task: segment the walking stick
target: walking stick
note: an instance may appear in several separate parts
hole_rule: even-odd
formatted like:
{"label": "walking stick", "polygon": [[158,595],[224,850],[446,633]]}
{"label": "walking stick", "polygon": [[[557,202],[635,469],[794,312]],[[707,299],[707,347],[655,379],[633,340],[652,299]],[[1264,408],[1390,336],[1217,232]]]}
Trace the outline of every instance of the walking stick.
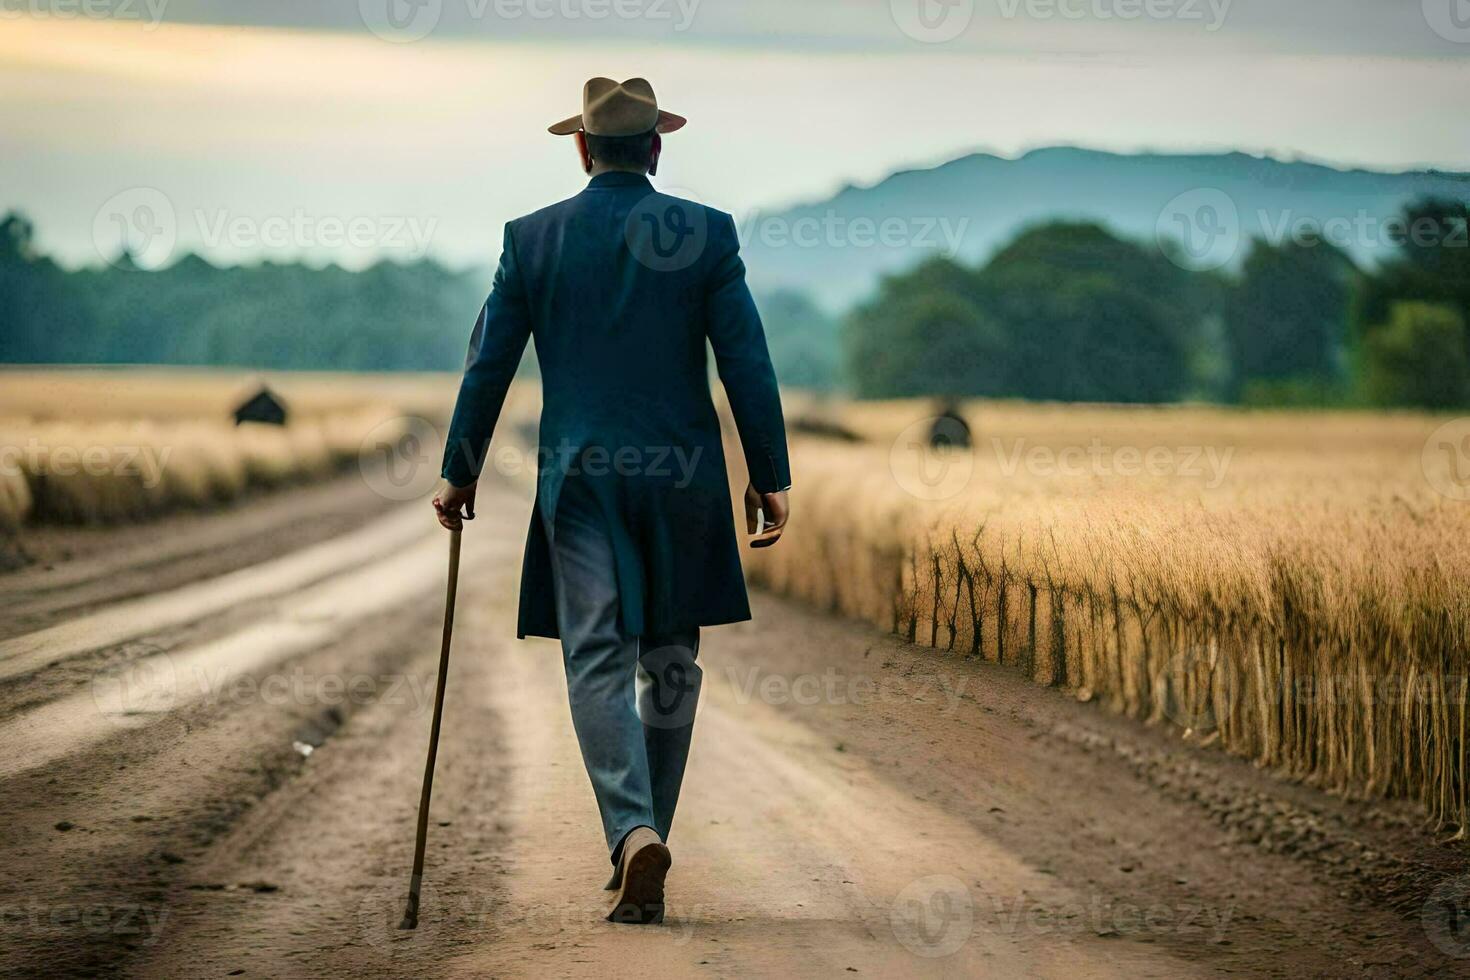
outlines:
{"label": "walking stick", "polygon": [[425,853],[430,801],[441,723],[453,626],[461,543],[461,529],[451,531],[445,613],[433,716],[426,764],[418,813],[416,847],[408,897],[404,915],[398,928],[411,931],[417,927]]}

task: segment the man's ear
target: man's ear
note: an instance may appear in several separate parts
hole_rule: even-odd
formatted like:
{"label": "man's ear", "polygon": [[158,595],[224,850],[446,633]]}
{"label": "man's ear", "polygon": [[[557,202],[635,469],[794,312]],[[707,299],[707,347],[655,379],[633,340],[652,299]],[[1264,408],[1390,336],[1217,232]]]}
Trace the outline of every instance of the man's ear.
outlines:
{"label": "man's ear", "polygon": [[579,131],[574,134],[574,140],[580,156],[584,173],[590,174],[593,164],[592,158],[586,142],[584,131]]}
{"label": "man's ear", "polygon": [[654,133],[652,139],[652,144],[649,169],[648,173],[651,175],[657,175],[658,165],[661,153],[661,137],[659,133]]}

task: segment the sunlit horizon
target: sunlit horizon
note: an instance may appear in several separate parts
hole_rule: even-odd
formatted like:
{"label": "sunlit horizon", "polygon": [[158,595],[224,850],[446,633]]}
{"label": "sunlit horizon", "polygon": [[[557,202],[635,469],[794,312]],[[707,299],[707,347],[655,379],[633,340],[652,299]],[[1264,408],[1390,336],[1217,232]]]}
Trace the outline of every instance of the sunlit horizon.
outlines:
{"label": "sunlit horizon", "polygon": [[[690,127],[669,139],[658,184],[738,214],[824,199],[847,185],[872,185],[896,171],[931,167],[976,151],[1012,158],[1043,146],[1076,146],[1114,152],[1241,152],[1317,162],[1340,168],[1470,170],[1470,134],[1441,122],[1458,114],[1461,93],[1470,89],[1470,60],[1435,55],[1279,54],[1237,35],[1211,56],[1196,43],[1153,53],[1135,49],[1091,57],[1061,51],[1039,56],[929,45],[853,50],[774,44],[651,43],[645,38],[487,40],[448,34],[413,44],[390,44],[365,32],[23,18],[5,20],[0,36],[0,210],[18,210],[35,222],[39,247],[73,267],[103,261],[93,219],[108,199],[137,187],[160,190],[179,215],[179,248],[225,264],[269,258],[356,267],[377,260],[418,258],[418,240],[362,247],[309,240],[301,247],[267,249],[228,233],[230,220],[416,219],[429,233],[425,253],[456,267],[493,263],[503,221],[574,193],[584,184],[568,141],[548,136],[545,125],[575,110],[582,80],[593,74],[648,76],[665,104],[691,118]],[[1351,128],[1323,105],[1352,106]],[[1160,71],[1179,84],[1159,86]]]}

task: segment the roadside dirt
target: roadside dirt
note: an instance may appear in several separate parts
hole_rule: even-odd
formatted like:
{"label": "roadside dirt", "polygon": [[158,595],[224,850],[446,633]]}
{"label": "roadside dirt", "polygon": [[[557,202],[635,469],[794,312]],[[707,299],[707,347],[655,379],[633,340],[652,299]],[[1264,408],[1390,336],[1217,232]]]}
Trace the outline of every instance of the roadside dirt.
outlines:
{"label": "roadside dirt", "polygon": [[[700,651],[707,683],[684,800],[674,829],[669,918],[661,928],[629,929],[600,921],[607,868],[590,791],[571,732],[556,645],[511,639],[525,499],[486,487],[480,510],[500,516],[468,531],[420,930],[398,932],[428,723],[442,598],[444,538],[424,508],[424,529],[388,556],[334,569],[299,588],[187,615],[191,587],[395,517],[369,499],[331,526],[314,487],[262,505],[260,523],[236,513],[168,527],[169,555],[119,589],[57,563],[86,601],[46,606],[29,570],[0,579],[0,603],[23,593],[37,618],[0,644],[0,670],[37,629],[100,622],[121,603],[149,594],[170,612],[136,635],[113,621],[102,649],[78,645],[0,681],[0,729],[13,752],[0,769],[0,814],[7,874],[0,881],[0,971],[13,975],[244,976],[724,976],[1449,976],[1467,971],[1428,940],[1417,915],[1426,885],[1462,865],[1461,845],[1436,846],[1408,809],[1338,800],[1027,683],[1000,667],[908,647],[873,630],[758,595],[755,622],[710,631]],[[117,560],[93,540],[79,562]]]}

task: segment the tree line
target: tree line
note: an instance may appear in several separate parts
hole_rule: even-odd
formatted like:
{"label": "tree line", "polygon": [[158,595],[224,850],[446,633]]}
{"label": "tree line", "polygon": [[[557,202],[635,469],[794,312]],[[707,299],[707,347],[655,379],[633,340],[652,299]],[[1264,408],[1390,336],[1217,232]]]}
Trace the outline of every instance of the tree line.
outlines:
{"label": "tree line", "polygon": [[[1193,271],[1177,256],[1123,239],[1097,223],[1055,222],[1030,227],[977,268],[939,257],[883,280],[872,297],[842,317],[831,316],[796,291],[757,295],[778,375],[786,386],[846,391],[861,397],[1006,397],[1063,401],[1162,402],[1192,399],[1256,405],[1363,405],[1450,408],[1470,405],[1470,248],[1465,247],[1466,203],[1426,199],[1405,209],[1391,260],[1363,269],[1328,241],[1303,235],[1278,242],[1253,239],[1238,271]],[[360,271],[285,262],[221,268],[194,254],[160,270],[138,271],[125,254],[108,266],[67,270],[36,250],[32,224],[13,213],[0,221],[0,363],[184,364],[320,370],[452,370],[461,365],[473,315],[483,301],[486,277],[481,271],[453,271],[428,258],[408,265],[382,262]]]}
{"label": "tree line", "polygon": [[1451,408],[1470,404],[1470,259],[1464,236],[1469,209],[1463,202],[1428,200],[1412,204],[1394,228],[1394,256],[1374,269],[1358,268],[1344,252],[1318,237],[1298,236],[1278,242],[1253,239],[1238,272],[1196,272],[1167,252],[1126,241],[1098,224],[1059,222],[1029,228],[977,269],[941,257],[883,281],[874,297],[854,310],[843,325],[844,367],[854,392],[862,397],[977,396],[1073,401],[1165,402],[1191,398],[1257,405],[1361,405]]}
{"label": "tree line", "polygon": [[475,310],[484,298],[483,275],[452,271],[429,259],[407,264],[381,262],[361,271],[267,262],[252,266],[219,267],[192,253],[164,269],[140,271],[125,254],[107,266],[69,271],[35,250],[33,225],[13,213],[0,223],[0,363],[180,364],[328,370],[439,370],[462,364]]}

